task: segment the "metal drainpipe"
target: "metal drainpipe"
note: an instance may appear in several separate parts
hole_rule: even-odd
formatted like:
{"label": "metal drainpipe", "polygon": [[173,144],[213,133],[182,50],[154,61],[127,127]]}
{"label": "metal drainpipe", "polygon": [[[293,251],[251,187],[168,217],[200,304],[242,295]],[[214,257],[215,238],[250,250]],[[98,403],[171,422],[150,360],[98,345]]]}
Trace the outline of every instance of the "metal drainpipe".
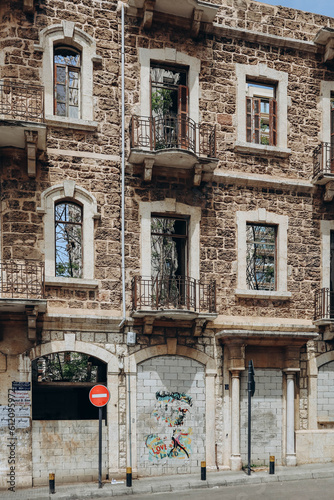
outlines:
{"label": "metal drainpipe", "polygon": [[[121,241],[122,263],[122,292],[123,314],[123,318],[119,326],[121,329],[126,321],[126,308],[125,285],[125,245],[124,241],[125,225],[125,216],[124,212],[125,202],[125,108],[124,101],[125,103],[124,80],[124,33],[124,4],[122,1],[121,10],[121,113],[122,117],[121,132]],[[128,382],[128,404],[129,422],[128,426],[129,446],[129,465],[132,470],[132,439],[131,416],[131,392],[130,373],[127,374]]]}
{"label": "metal drainpipe", "polygon": [[124,5],[122,1],[121,10],[121,243],[122,265],[122,295],[123,317],[119,327],[121,329],[126,321],[126,308],[125,285],[125,245],[124,241],[125,225],[125,217],[124,213],[125,197],[124,191],[125,191],[124,183],[125,171],[125,111],[124,102],[125,98],[124,89]]}

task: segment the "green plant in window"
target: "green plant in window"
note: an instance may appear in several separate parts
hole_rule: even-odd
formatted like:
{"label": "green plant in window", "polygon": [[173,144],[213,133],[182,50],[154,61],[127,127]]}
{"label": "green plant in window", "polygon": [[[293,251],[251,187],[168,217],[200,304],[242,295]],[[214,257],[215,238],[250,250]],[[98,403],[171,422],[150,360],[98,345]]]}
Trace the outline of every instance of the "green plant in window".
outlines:
{"label": "green plant in window", "polygon": [[172,91],[169,89],[160,88],[154,90],[151,97],[152,101],[151,106],[152,104],[152,112],[153,112],[159,115],[165,115],[169,113],[171,109],[173,103],[172,98]]}

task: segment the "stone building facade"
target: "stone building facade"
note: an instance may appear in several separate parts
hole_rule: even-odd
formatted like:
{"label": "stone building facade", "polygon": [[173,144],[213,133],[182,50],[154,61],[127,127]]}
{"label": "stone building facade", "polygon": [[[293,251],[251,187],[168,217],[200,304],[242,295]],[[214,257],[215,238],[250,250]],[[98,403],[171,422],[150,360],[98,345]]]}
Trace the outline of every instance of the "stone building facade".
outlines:
{"label": "stone building facade", "polygon": [[97,479],[98,418],[88,399],[89,389],[97,382],[107,385],[112,395],[103,416],[103,478],[122,477],[130,465],[135,476],[198,471],[204,459],[209,470],[240,469],[247,459],[247,374],[250,359],[254,362],[256,390],[253,399],[253,463],[267,464],[272,454],[280,465],[334,460],[333,320],[334,246],[333,174],[334,122],[334,19],[250,0],[187,0],[67,1],[3,0],[0,5],[0,165],[1,169],[0,324],[0,437],[10,445],[0,449],[0,489],[47,484],[49,473],[55,473],[57,482]]}

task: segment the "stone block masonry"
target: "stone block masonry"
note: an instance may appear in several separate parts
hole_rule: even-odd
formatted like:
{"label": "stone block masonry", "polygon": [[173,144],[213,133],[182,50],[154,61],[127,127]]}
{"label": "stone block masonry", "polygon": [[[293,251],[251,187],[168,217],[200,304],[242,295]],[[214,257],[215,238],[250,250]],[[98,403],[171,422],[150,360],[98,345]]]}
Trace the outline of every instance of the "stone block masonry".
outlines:
{"label": "stone block masonry", "polygon": [[[146,361],[138,366],[137,393],[137,427],[138,469],[139,473],[157,475],[163,472],[169,474],[191,472],[197,472],[200,465],[200,461],[205,460],[205,403],[204,366],[193,360],[176,356],[160,356]],[[187,368],[186,378],[181,373]]]}
{"label": "stone block masonry", "polygon": [[[48,485],[49,473],[55,473],[56,483],[66,483],[78,481],[92,481],[98,479],[98,420],[52,420],[48,421],[34,420],[32,427],[32,435],[33,447],[32,451],[34,486]],[[102,430],[102,478],[108,471],[108,438],[107,429],[103,421]]]}
{"label": "stone block masonry", "polygon": [[[252,454],[251,463],[259,465],[269,465],[269,456],[273,454],[276,458],[276,463],[281,463],[282,451],[282,371],[278,370],[265,369],[261,370],[255,370],[255,378],[256,388],[255,393],[252,399],[252,434],[251,432]],[[248,373],[247,370],[241,374],[240,392],[241,390],[240,407],[241,423],[240,444],[242,460],[245,465],[248,461],[248,398],[247,389]]]}

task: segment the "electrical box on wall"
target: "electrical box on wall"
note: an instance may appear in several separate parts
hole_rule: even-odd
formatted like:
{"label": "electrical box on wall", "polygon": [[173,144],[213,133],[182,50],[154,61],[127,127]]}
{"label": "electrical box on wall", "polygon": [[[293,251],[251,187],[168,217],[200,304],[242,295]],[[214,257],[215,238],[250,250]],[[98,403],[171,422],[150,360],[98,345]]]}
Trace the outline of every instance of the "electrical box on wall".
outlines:
{"label": "electrical box on wall", "polygon": [[136,332],[130,331],[127,334],[127,344],[128,346],[132,346],[136,344]]}

